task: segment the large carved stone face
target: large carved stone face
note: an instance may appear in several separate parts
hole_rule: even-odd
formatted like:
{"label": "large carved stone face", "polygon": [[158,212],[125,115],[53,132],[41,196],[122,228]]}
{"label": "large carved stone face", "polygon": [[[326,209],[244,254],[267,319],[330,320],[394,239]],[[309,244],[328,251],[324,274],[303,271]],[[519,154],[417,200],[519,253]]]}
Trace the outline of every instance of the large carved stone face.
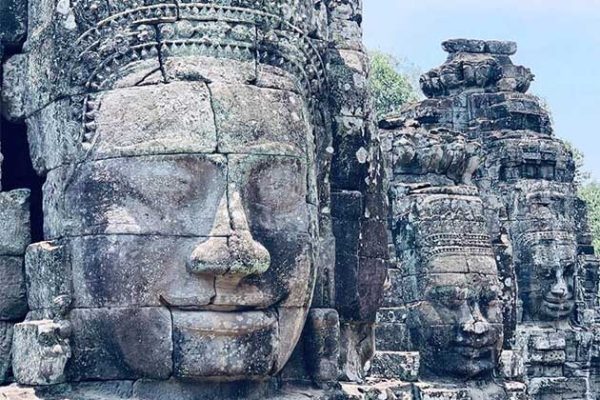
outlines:
{"label": "large carved stone face", "polygon": [[167,378],[172,374],[178,378],[253,379],[273,375],[283,367],[295,346],[304,324],[314,285],[314,253],[316,209],[310,200],[315,191],[311,128],[303,98],[291,90],[295,84],[277,69],[262,68],[261,80],[273,82],[268,88],[250,84],[239,76],[246,66],[225,67],[226,63],[206,60],[215,64],[205,81],[179,81],[111,90],[93,98],[94,136],[88,140],[88,158],[76,166],[65,166],[50,171],[45,188],[47,237],[61,239],[69,255],[73,281],[73,311],[69,314],[73,325],[73,357],[69,368],[71,379],[96,379]]}
{"label": "large carved stone face", "polygon": [[541,240],[529,245],[519,272],[519,286],[523,303],[524,319],[531,321],[541,320],[552,321],[568,319],[573,313],[575,306],[575,298],[574,289],[577,258],[577,247],[575,241]]}
{"label": "large carved stone face", "polygon": [[493,257],[462,256],[439,256],[431,261],[430,265],[439,265],[430,269],[441,271],[439,266],[452,264],[452,270],[457,271],[462,269],[466,272],[434,273],[419,278],[422,300],[413,307],[409,317],[412,337],[419,349],[422,361],[427,371],[439,376],[451,376],[471,378],[489,376],[496,366],[503,340],[502,312],[499,300],[500,288],[496,272],[488,273],[497,269]]}

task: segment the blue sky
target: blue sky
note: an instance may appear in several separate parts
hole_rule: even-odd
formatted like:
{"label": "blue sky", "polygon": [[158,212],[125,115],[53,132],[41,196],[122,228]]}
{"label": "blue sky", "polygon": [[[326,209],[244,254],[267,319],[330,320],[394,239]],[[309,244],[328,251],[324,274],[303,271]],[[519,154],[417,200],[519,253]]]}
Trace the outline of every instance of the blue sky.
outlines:
{"label": "blue sky", "polygon": [[600,133],[597,128],[600,124],[600,0],[364,0],[364,19],[365,41],[368,48],[381,50],[409,60],[424,71],[441,64],[446,59],[439,43],[446,39],[458,37],[513,40],[518,43],[519,49],[513,59],[516,63],[530,67],[537,78],[529,91],[544,98],[552,108],[556,134],[570,141],[584,153],[586,163],[585,167],[596,180],[600,180]]}

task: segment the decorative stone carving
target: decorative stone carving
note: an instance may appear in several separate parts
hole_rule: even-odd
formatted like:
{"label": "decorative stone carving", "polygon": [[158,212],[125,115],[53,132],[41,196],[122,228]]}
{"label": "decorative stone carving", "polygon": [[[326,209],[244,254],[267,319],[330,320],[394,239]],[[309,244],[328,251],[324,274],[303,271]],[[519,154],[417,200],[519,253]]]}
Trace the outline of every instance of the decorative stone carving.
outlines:
{"label": "decorative stone carving", "polygon": [[418,128],[401,126],[388,134],[392,143],[391,166],[394,178],[391,185],[391,211],[392,229],[397,258],[397,268],[390,271],[391,286],[399,285],[400,298],[390,298],[389,305],[406,308],[406,323],[412,343],[420,354],[422,373],[443,376],[454,376],[470,378],[491,375],[497,363],[502,343],[502,318],[499,300],[501,292],[497,269],[483,211],[483,204],[474,187],[465,184],[478,165],[477,146],[458,135],[447,131],[428,131]]}
{"label": "decorative stone carving", "polygon": [[[362,239],[370,232],[385,238],[386,213],[382,161],[367,90],[367,59],[361,43],[360,2],[299,0],[179,2],[155,0],[145,2],[30,0],[27,47],[5,63],[3,82],[7,117],[26,121],[33,167],[44,177],[44,241],[29,246],[25,257],[27,322],[17,325],[16,382],[21,385],[67,384],[54,394],[93,399],[90,382],[107,382],[99,392],[115,398],[188,398],[219,398],[236,394],[258,398],[295,393],[281,387],[283,383],[300,381],[306,376],[323,386],[318,396],[333,399],[341,372],[361,380],[373,350],[373,325],[386,269],[387,243]],[[113,393],[108,381],[130,381],[130,389]],[[358,204],[349,215],[342,209],[353,200]],[[303,366],[297,371],[282,371],[287,364]],[[0,391],[16,397],[18,387]],[[289,361],[295,349],[302,362]]]}
{"label": "decorative stone carving", "polygon": [[[423,75],[421,85],[428,99],[407,107],[400,117],[389,117],[381,123],[382,128],[411,127],[422,130],[425,140],[412,139],[414,150],[395,150],[395,143],[388,145],[395,160],[404,161],[401,168],[393,166],[393,173],[414,173],[416,178],[401,177],[403,181],[457,180],[457,167],[445,167],[455,158],[438,143],[433,142],[426,133],[460,132],[467,142],[479,144],[484,162],[476,168],[473,181],[479,189],[483,206],[477,213],[487,221],[481,232],[490,237],[502,284],[500,293],[505,337],[502,358],[502,377],[512,380],[523,380],[530,395],[535,398],[579,398],[591,396],[596,390],[590,387],[590,368],[592,357],[592,329],[596,322],[598,285],[597,262],[591,245],[584,207],[575,194],[573,157],[569,149],[553,135],[550,118],[538,98],[526,93],[533,76],[527,68],[514,65],[508,57],[516,52],[516,44],[509,42],[485,41],[459,39],[445,42],[443,46],[450,56],[443,65]],[[381,342],[388,350],[393,347],[406,348],[409,344],[397,339],[389,340],[391,327],[408,323],[402,313],[383,311],[380,318]],[[412,235],[398,254],[398,259],[409,265],[421,251],[412,248],[412,243],[418,243],[419,230],[407,230]],[[403,281],[392,275],[385,305],[390,305],[411,291],[394,291]],[[508,396],[521,396],[523,392],[511,383],[503,385]],[[397,143],[411,143],[403,135]],[[465,232],[464,227],[451,232]],[[450,141],[459,146],[459,139]]]}

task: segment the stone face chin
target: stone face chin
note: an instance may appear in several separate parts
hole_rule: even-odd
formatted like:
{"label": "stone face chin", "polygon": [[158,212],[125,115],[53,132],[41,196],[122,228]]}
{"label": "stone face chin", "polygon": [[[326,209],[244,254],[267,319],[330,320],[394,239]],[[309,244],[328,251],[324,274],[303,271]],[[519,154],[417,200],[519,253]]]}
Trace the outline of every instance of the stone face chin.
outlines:
{"label": "stone face chin", "polygon": [[263,379],[273,373],[281,346],[287,345],[281,342],[279,335],[279,325],[275,311],[219,312],[203,311],[173,311],[174,359],[174,376],[184,379],[209,379],[218,380]]}

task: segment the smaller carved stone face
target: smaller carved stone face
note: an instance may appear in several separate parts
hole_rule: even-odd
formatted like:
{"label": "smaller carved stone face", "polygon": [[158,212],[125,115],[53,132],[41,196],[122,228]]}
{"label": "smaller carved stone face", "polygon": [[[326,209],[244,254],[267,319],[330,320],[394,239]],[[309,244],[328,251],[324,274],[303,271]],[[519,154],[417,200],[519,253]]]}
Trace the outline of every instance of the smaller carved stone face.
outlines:
{"label": "smaller carved stone face", "polygon": [[496,266],[493,257],[471,256],[462,256],[438,257],[429,264],[461,263],[465,271],[478,269],[482,273],[435,273],[418,278],[422,299],[412,310],[410,314],[411,335],[419,349],[422,361],[427,371],[440,376],[455,376],[471,378],[489,376],[496,366],[503,339],[502,312],[499,300],[500,286],[496,273],[488,274],[484,271],[491,268],[495,272]]}
{"label": "smaller carved stone face", "polygon": [[574,289],[575,274],[577,259],[576,242],[564,242],[553,240],[540,240],[529,247],[520,275],[520,287],[522,296],[525,320],[544,320],[548,321],[563,320],[569,318],[575,308]]}

